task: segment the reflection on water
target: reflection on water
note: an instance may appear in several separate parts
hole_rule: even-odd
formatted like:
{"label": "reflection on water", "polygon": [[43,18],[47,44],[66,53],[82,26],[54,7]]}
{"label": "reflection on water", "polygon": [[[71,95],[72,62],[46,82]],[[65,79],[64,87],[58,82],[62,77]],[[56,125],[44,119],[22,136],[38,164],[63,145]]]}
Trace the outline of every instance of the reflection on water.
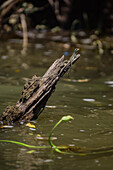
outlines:
{"label": "reflection on water", "polygon": [[[113,85],[113,61],[110,55],[102,56],[99,57],[90,51],[84,54],[81,50],[81,57],[68,73],[61,79],[57,86],[54,94],[50,98],[44,111],[42,112],[37,121],[30,122],[36,126],[35,130],[25,125],[17,126],[10,128],[0,129],[0,139],[6,139],[20,141],[28,144],[42,146],[42,145],[47,146],[49,145],[47,140],[40,140],[37,135],[45,139],[48,137],[50,131],[57,121],[64,115],[70,115],[74,117],[74,120],[67,123],[63,123],[54,131],[53,137],[58,137],[53,142],[57,145],[69,144],[70,146],[74,146],[84,147],[88,149],[92,148],[94,149],[112,146],[113,136]],[[32,77],[35,73],[38,76],[43,75],[47,69],[53,62],[53,61],[61,56],[65,50],[62,44],[54,43],[35,43],[30,44],[27,53],[23,55],[21,53],[21,44],[13,41],[10,43],[1,42],[0,49],[0,112],[2,113],[4,109],[7,105],[13,105],[19,99],[23,85],[27,79]],[[73,155],[65,155],[57,153],[52,153],[51,149],[38,149],[34,150],[13,144],[9,143],[0,143],[0,158],[1,156],[0,165],[1,169],[17,169],[21,170],[26,169],[30,170],[33,169],[50,169],[52,170],[60,168],[65,169],[95,169],[112,169],[112,163],[113,155],[110,154],[92,157],[84,157],[86,156],[76,157]],[[71,53],[73,49],[68,52]]]}

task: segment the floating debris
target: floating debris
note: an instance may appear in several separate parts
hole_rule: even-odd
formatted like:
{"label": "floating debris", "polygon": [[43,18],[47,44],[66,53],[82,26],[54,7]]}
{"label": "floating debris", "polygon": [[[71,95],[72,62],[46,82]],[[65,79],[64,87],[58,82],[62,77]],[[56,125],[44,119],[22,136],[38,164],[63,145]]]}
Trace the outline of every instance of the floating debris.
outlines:
{"label": "floating debris", "polygon": [[84,132],[86,130],[81,129],[80,132]]}
{"label": "floating debris", "polygon": [[31,129],[29,130],[36,131],[36,129],[34,128],[29,128]]}
{"label": "floating debris", "polygon": [[10,128],[8,129],[13,128],[13,126],[5,125],[1,126],[0,128]]}
{"label": "floating debris", "polygon": [[96,101],[94,100],[96,99],[88,99],[84,98],[83,101],[92,102]]}
{"label": "floating debris", "polygon": [[105,81],[104,83],[109,85],[113,85],[113,81]]}
{"label": "floating debris", "polygon": [[18,69],[16,69],[15,72],[18,73],[21,71]]}
{"label": "floating debris", "polygon": [[88,79],[78,79],[77,82],[88,82],[90,80]]}
{"label": "floating debris", "polygon": [[36,126],[30,123],[28,123],[25,125],[31,128],[36,128]]}
{"label": "floating debris", "polygon": [[[36,139],[41,140],[47,140],[47,142],[49,138],[48,137],[36,136]],[[57,140],[57,137],[51,137],[52,142],[53,140]]]}
{"label": "floating debris", "polygon": [[51,159],[46,159],[48,160],[44,160],[45,163],[52,162],[54,161]]}
{"label": "floating debris", "polygon": [[1,59],[5,60],[5,59],[9,58],[8,57],[4,55],[0,57],[2,58]]}
{"label": "floating debris", "polygon": [[44,107],[49,108],[56,108],[56,106],[51,106],[47,105]]}

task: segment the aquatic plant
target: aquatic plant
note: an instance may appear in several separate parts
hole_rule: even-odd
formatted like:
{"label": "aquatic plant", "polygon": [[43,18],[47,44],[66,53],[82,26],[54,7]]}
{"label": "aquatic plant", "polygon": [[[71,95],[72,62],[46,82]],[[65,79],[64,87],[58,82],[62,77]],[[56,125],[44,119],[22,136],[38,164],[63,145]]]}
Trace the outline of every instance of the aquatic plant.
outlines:
{"label": "aquatic plant", "polygon": [[70,120],[75,119],[71,116],[70,115],[66,116],[63,116],[55,125],[51,131],[49,135],[49,142],[50,146],[56,150],[56,151],[61,153],[63,152],[58,149],[68,149],[68,147],[66,146],[60,146],[60,147],[53,144],[52,140],[51,142],[51,137],[53,132],[58,125],[63,121],[66,122]]}
{"label": "aquatic plant", "polygon": [[[64,154],[72,154],[76,156],[98,156],[98,155],[102,156],[106,154],[113,154],[113,146],[109,147],[102,148],[92,149],[86,149],[75,146],[63,145],[64,146],[57,145],[59,146],[54,145],[51,139],[51,137],[53,133],[53,132],[60,123],[64,121],[65,122],[66,122],[73,119],[73,117],[69,115],[67,116],[63,116],[55,125],[52,129],[49,135],[49,142],[50,146],[41,146],[29,145],[21,142],[9,140],[0,140],[0,142],[6,142],[20,145],[28,148],[43,149],[51,149],[51,148],[59,153]],[[27,153],[33,153],[36,151],[34,150],[30,150],[32,151],[28,151]]]}
{"label": "aquatic plant", "polygon": [[66,122],[73,119],[73,117],[69,115],[67,116],[63,116],[55,125],[51,131],[49,135],[49,142],[50,146],[39,146],[29,145],[21,142],[9,140],[0,140],[0,142],[6,142],[16,144],[27,147],[28,148],[37,148],[41,149],[50,148],[54,148],[56,151],[61,153],[62,152],[58,149],[65,149],[68,147],[64,146],[56,146],[52,143],[51,138],[52,134],[54,130],[62,121]]}

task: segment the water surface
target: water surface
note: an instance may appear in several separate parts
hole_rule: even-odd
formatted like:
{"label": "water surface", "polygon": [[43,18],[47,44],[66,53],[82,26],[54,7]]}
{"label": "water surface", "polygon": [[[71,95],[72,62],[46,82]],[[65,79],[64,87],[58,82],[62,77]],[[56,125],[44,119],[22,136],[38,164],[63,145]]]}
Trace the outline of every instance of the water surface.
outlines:
{"label": "water surface", "polygon": [[[46,140],[40,140],[36,139],[37,134],[43,137],[48,137],[49,134],[53,126],[65,115],[70,115],[74,117],[74,120],[59,125],[52,136],[57,136],[57,140],[53,142],[57,145],[62,145],[67,144],[74,146],[84,147],[87,149],[95,149],[104,147],[108,148],[113,145],[113,92],[113,56],[106,54],[100,56],[93,51],[81,52],[81,58],[73,65],[71,70],[58,82],[55,92],[50,98],[45,109],[36,121],[30,122],[37,127],[33,130],[26,126],[27,125],[16,126],[10,129],[0,129],[0,139],[6,139],[18,141],[33,145],[44,145],[49,146],[48,141]],[[0,113],[2,113],[7,105],[14,105],[20,97],[23,86],[26,80],[36,74],[38,76],[42,76],[51,64],[66,51],[61,43],[41,42],[30,43],[26,54],[22,52],[22,46],[21,41],[19,42],[15,40],[10,40],[7,42],[1,42],[0,45]],[[113,157],[112,153],[90,156],[76,156],[72,154],[68,155],[65,155],[55,152],[51,155],[51,149],[37,149],[31,154],[27,152],[33,149],[30,149],[14,144],[1,142],[0,145],[0,168],[6,170],[12,169],[24,170],[47,169],[56,170],[60,168],[64,170],[72,169],[73,170],[78,169],[82,170],[89,169],[112,169],[112,163]],[[70,55],[74,48],[73,48],[68,51]]]}

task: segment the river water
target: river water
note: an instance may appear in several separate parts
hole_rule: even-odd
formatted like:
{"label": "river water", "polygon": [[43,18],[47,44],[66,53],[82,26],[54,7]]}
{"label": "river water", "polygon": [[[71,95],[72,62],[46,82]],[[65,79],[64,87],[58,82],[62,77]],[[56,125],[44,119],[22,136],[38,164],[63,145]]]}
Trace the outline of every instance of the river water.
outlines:
{"label": "river water", "polygon": [[[17,141],[32,145],[43,146],[49,146],[48,141],[44,137],[48,137],[51,130],[56,123],[65,115],[70,115],[75,119],[68,122],[64,122],[57,127],[52,136],[58,139],[52,142],[57,145],[63,145],[67,144],[71,146],[76,146],[86,148],[86,150],[107,148],[105,149],[109,152],[109,148],[113,146],[113,56],[105,52],[103,56],[94,51],[84,51],[80,50],[81,58],[74,64],[70,70],[58,83],[54,92],[48,101],[45,109],[36,121],[31,122],[36,128],[31,128],[25,125],[16,126],[8,128],[0,128],[0,139],[4,139]],[[1,115],[7,105],[14,105],[20,97],[23,86],[26,80],[36,74],[38,76],[42,76],[49,67],[56,59],[61,57],[64,52],[68,51],[70,56],[75,48],[73,47],[68,50],[65,49],[62,43],[49,42],[30,42],[27,51],[28,52],[22,51],[22,44],[21,40],[12,39],[5,42],[0,42],[0,113]],[[113,169],[113,152],[92,155],[88,156],[86,155],[76,156],[73,154],[62,154],[55,152],[51,153],[51,149],[33,149],[32,153],[29,153],[32,149],[22,146],[10,143],[0,142],[0,170],[16,170],[14,169],[22,170],[26,169],[31,170],[39,169],[54,170],[62,169],[63,170],[73,170],[77,169],[82,170],[100,170]],[[36,137],[42,137],[42,139]]]}

